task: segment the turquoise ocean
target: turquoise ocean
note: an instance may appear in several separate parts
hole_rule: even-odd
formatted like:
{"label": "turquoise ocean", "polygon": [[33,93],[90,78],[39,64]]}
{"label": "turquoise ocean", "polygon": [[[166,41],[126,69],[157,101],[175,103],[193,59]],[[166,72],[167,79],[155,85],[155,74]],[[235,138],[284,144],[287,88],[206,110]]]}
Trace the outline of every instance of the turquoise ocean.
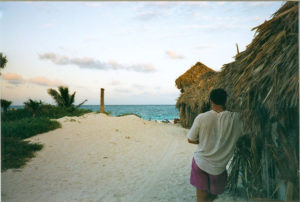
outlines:
{"label": "turquoise ocean", "polygon": [[[156,120],[161,121],[166,119],[170,121],[174,120],[174,118],[179,118],[179,114],[177,109],[175,105],[105,105],[105,111],[110,113],[111,116],[116,116],[124,114],[133,113],[138,115],[142,118],[146,120]],[[88,109],[94,112],[99,112],[99,105],[83,105],[79,108],[86,109]],[[23,108],[25,107],[20,105],[18,106],[14,105],[9,108]]]}
{"label": "turquoise ocean", "polygon": [[[146,120],[160,120],[158,121],[167,120],[174,120],[174,118],[179,118],[178,111],[175,105],[105,105],[105,111],[112,113],[109,115],[113,116],[117,116],[123,114],[133,113],[138,115],[142,118]],[[99,111],[99,105],[84,105],[79,108],[88,109],[89,109],[95,112]]]}

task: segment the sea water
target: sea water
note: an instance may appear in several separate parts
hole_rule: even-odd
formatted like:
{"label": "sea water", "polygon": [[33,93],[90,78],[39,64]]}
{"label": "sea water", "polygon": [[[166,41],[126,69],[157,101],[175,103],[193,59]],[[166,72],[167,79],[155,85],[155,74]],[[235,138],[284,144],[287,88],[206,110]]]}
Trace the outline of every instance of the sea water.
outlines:
{"label": "sea water", "polygon": [[[167,120],[171,121],[175,119],[175,118],[179,118],[179,114],[177,109],[175,105],[105,105],[105,111],[109,113],[110,113],[111,116],[116,116],[124,114],[136,114],[140,116],[142,118],[146,120],[156,120],[160,121]],[[99,112],[99,105],[83,105],[79,108],[84,109],[88,109],[94,112]],[[20,109],[24,108],[24,105],[13,105],[15,106],[10,106],[10,108]]]}
{"label": "sea water", "polygon": [[[174,119],[179,117],[178,112],[178,111],[175,105],[105,105],[105,111],[109,113],[110,113],[111,116],[116,116],[124,114],[136,114],[140,116],[144,119],[147,120],[160,120],[158,121],[166,120],[170,120],[168,121],[174,120]],[[79,108],[85,109],[89,109],[95,112],[99,112],[99,105],[84,105]]]}

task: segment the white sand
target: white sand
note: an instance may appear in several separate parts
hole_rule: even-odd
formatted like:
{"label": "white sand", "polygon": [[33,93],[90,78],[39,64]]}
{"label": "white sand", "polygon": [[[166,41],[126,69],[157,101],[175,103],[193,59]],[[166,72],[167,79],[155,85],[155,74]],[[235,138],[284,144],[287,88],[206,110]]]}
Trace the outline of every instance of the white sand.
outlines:
{"label": "white sand", "polygon": [[[57,120],[62,124],[62,128],[30,138],[31,142],[38,142],[44,144],[44,148],[38,152],[34,158],[22,169],[10,169],[2,174],[2,201],[23,201],[106,201],[110,202],[117,201],[195,201],[195,189],[189,183],[190,171],[192,156],[196,146],[187,143],[185,135],[187,130],[173,124],[156,123],[152,121],[146,121],[132,115],[123,117],[110,117],[103,114],[90,113],[80,117],[65,117]],[[222,194],[216,201],[232,201],[234,199]]]}

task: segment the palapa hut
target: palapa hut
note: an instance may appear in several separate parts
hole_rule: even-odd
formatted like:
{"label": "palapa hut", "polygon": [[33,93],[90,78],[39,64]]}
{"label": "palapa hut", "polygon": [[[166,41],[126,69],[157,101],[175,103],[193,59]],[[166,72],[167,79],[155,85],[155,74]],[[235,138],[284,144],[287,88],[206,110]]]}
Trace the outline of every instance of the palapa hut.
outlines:
{"label": "palapa hut", "polygon": [[[175,81],[177,88],[181,90],[181,94],[177,101],[176,107],[179,109],[179,113],[181,124],[185,127],[190,127],[196,115],[201,112],[207,108],[207,103],[202,101],[208,96],[208,91],[207,84],[211,82],[211,88],[213,85],[213,81],[217,74],[215,71],[200,62],[198,62],[178,78]],[[199,92],[203,96],[199,96]]]}
{"label": "palapa hut", "polygon": [[221,86],[231,93],[228,108],[234,108],[241,113],[247,134],[243,136],[239,141],[231,164],[229,180],[228,186],[229,190],[235,192],[240,190],[250,198],[255,197],[280,199],[288,201],[295,200],[299,200],[299,79],[299,61],[298,16],[298,2],[287,2],[271,17],[273,18],[254,28],[256,34],[252,42],[247,46],[246,50],[236,55],[234,62],[224,65],[220,73],[216,86]]}
{"label": "palapa hut", "polygon": [[200,62],[198,62],[188,70],[182,75],[178,78],[176,79],[175,83],[178,89],[181,89],[181,92],[184,92],[184,89],[198,82],[199,78],[204,74],[208,72],[213,72],[215,71],[206,66]]}
{"label": "palapa hut", "polygon": [[181,123],[183,127],[190,128],[193,122],[193,121],[198,114],[202,112],[208,111],[209,107],[209,93],[212,89],[216,87],[218,78],[218,73],[213,71],[210,71],[203,74],[203,75],[199,77],[197,83],[194,84],[190,86],[183,92],[177,100],[176,106],[179,110],[179,114]]}

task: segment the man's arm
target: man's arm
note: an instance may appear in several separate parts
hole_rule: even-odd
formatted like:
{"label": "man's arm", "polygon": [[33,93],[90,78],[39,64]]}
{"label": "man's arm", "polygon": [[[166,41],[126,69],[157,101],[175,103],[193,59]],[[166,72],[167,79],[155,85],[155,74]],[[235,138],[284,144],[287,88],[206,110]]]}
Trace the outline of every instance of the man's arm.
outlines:
{"label": "man's arm", "polygon": [[192,144],[199,144],[199,122],[198,124],[199,120],[199,116],[197,116],[194,121],[191,128],[188,132],[187,137],[188,142]]}

